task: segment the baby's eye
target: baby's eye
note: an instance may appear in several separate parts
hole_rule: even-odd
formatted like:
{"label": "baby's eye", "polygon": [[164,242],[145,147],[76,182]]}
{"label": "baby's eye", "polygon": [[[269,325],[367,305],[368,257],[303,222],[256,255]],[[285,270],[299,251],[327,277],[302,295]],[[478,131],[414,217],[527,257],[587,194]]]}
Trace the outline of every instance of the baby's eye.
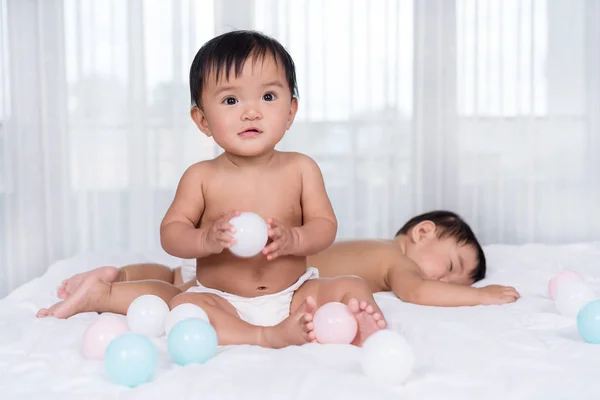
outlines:
{"label": "baby's eye", "polygon": [[276,97],[275,96],[273,93],[267,93],[263,95],[263,100],[266,101],[271,101],[275,100]]}
{"label": "baby's eye", "polygon": [[235,105],[237,103],[237,99],[236,99],[233,97],[228,97],[224,99],[222,103],[228,105]]}

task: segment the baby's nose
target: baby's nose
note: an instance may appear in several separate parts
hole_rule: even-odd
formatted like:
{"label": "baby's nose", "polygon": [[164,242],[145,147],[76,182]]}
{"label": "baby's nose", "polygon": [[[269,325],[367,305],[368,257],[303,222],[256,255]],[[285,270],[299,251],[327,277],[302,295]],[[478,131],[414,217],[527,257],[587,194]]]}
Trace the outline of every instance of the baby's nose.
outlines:
{"label": "baby's nose", "polygon": [[250,106],[245,109],[243,114],[242,117],[243,120],[254,120],[262,118],[262,116],[260,112],[257,107],[251,106]]}

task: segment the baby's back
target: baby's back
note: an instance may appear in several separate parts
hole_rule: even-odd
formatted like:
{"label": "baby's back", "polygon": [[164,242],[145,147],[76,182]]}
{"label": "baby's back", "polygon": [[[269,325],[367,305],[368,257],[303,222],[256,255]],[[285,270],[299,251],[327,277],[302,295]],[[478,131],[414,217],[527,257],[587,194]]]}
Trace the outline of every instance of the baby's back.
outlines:
{"label": "baby's back", "polygon": [[[206,162],[207,173],[202,185],[205,207],[199,226],[208,228],[227,211],[255,212],[265,219],[274,218],[291,227],[298,227],[302,225],[302,175],[296,159],[302,155],[295,153],[275,152],[272,159],[265,165],[248,167],[235,165],[224,159],[224,155]],[[306,271],[306,257],[282,256],[268,262],[263,253],[251,258],[239,258],[227,250],[199,260],[197,271],[197,279],[205,286],[246,297],[251,297],[278,292],[290,286]]]}
{"label": "baby's back", "polygon": [[385,277],[390,266],[394,261],[403,256],[397,246],[390,240],[356,240],[352,241],[340,241],[335,243],[327,249],[315,255],[308,257],[308,264],[319,269],[320,276],[324,278],[346,275],[355,275],[364,279],[368,284],[371,290],[375,292],[382,291],[390,291],[389,287],[385,281]]}

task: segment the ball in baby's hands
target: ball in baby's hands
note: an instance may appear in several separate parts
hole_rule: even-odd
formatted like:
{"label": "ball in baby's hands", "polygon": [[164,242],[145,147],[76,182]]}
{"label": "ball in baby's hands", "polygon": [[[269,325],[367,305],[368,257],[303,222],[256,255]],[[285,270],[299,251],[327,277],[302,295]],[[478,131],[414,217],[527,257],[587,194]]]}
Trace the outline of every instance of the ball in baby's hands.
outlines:
{"label": "ball in baby's hands", "polygon": [[410,345],[403,335],[388,329],[377,331],[373,334],[364,342],[362,352],[362,367],[364,372],[367,376],[380,382],[386,384],[396,385],[401,384],[409,377],[414,367],[415,359],[413,351]]}
{"label": "ball in baby's hands", "polygon": [[237,216],[232,218],[229,222],[235,227],[236,231],[232,236],[235,240],[235,244],[229,249],[233,254],[239,257],[253,257],[260,253],[267,243],[268,237],[268,227],[264,219],[255,213],[248,212],[244,212]]}

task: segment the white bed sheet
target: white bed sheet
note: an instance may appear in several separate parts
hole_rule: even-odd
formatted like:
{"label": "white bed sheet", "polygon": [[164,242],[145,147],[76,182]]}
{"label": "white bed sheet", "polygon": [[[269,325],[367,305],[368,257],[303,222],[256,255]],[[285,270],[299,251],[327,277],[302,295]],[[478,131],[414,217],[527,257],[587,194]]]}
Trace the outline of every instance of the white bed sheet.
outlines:
{"label": "white bed sheet", "polygon": [[94,266],[115,265],[151,260],[176,265],[175,260],[161,256],[87,254],[54,263],[44,276],[24,285],[0,301],[0,399],[197,399],[367,399],[524,399],[600,399],[600,345],[585,344],[578,336],[574,320],[558,315],[546,292],[548,279],[557,271],[568,268],[580,271],[596,292],[600,295],[600,243],[562,246],[490,246],[486,248],[490,273],[480,285],[495,283],[515,285],[523,297],[512,305],[453,308],[422,307],[403,303],[385,292],[375,295],[393,329],[403,332],[414,348],[417,360],[416,370],[406,383],[398,387],[378,385],[363,375],[360,366],[360,349],[349,346],[310,345],[273,350],[244,346],[222,348],[216,357],[204,365],[178,366],[170,362],[164,338],[155,340],[160,352],[159,368],[153,382],[131,389],[118,386],[107,379],[101,362],[84,360],[80,351],[80,340],[85,329],[98,315],[93,313],[82,314],[66,320],[36,319],[34,315],[38,308],[54,303],[56,287],[63,278]]}

